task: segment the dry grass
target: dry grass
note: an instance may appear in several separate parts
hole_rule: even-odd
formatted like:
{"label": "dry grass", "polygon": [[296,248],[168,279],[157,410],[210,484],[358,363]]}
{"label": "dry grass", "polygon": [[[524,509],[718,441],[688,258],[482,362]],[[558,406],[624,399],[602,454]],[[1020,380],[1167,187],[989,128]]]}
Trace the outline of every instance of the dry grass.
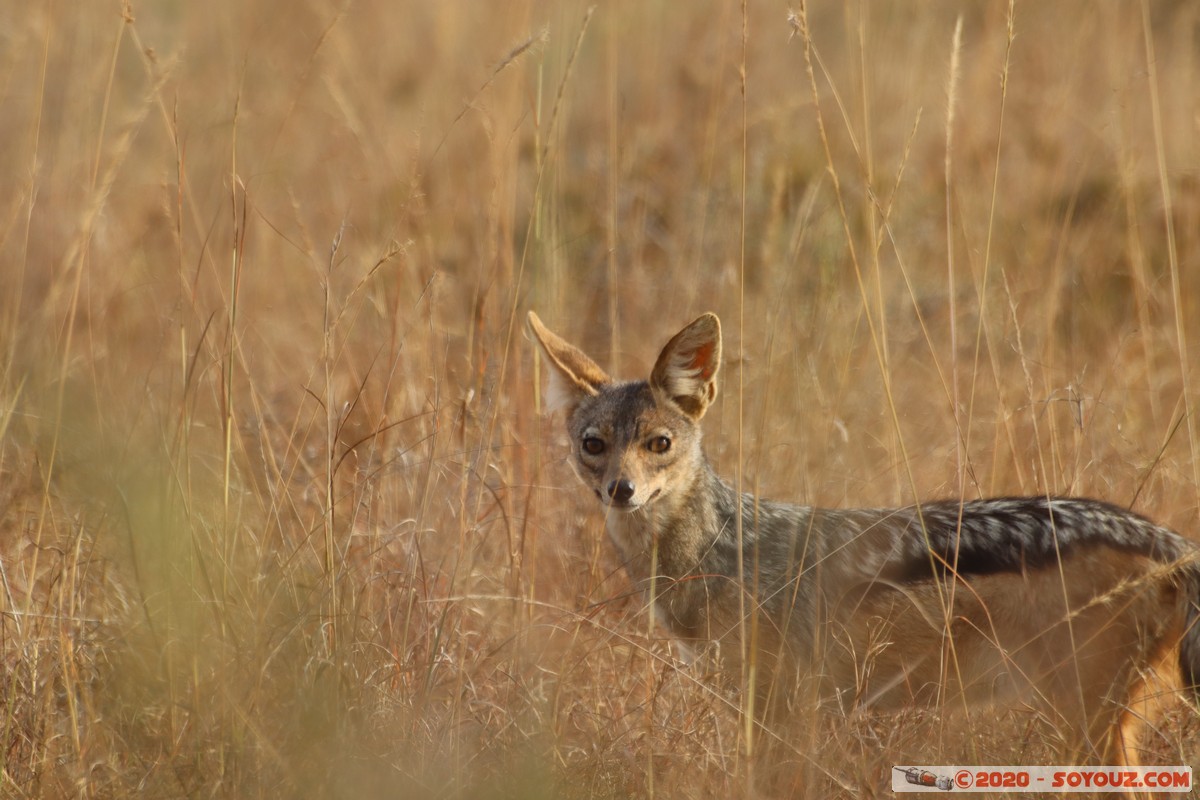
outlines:
{"label": "dry grass", "polygon": [[[3,669],[0,794],[7,796],[743,797],[753,792],[736,701],[654,639],[607,547],[596,508],[575,493],[553,422],[538,417],[531,350],[517,321],[530,306],[621,374],[643,375],[664,338],[704,309],[726,320],[725,391],[706,423],[711,457],[757,492],[827,504],[887,504],[943,496],[1056,491],[1127,502],[1194,537],[1200,501],[1200,312],[1200,8],[1187,2],[1019,4],[1011,25],[1004,5],[821,4],[796,33],[781,3],[609,3],[517,2],[210,2],[10,4],[0,17],[0,598]],[[1056,730],[1013,710],[963,723],[926,711],[889,719],[813,717],[783,749],[782,781],[816,796],[883,796],[890,764],[936,752],[945,763],[1024,763],[1046,758]],[[1200,723],[1182,708],[1157,742],[1163,762],[1200,765]]]}

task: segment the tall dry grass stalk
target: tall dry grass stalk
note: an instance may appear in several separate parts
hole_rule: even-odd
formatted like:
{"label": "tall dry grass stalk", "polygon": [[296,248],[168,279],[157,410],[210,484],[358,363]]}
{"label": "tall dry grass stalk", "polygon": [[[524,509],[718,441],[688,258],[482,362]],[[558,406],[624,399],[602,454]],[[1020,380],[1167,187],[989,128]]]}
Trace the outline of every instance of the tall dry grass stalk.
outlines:
{"label": "tall dry grass stalk", "polygon": [[[866,2],[785,9],[761,0],[688,4],[549,2],[308,4],[222,1],[208,4],[37,4],[0,10],[0,498],[0,795],[15,796],[744,797],[769,784],[801,796],[868,796],[883,791],[891,765],[937,754],[943,762],[1040,763],[1066,731],[1016,710],[921,710],[893,717],[809,713],[785,739],[755,727],[751,705],[660,639],[604,541],[602,518],[565,468],[558,422],[540,416],[539,367],[516,321],[530,307],[621,375],[643,375],[665,337],[705,309],[726,319],[725,390],[706,420],[711,459],[752,494],[834,505],[907,503],[916,498],[1043,492],[1088,494],[1131,505],[1195,537],[1200,486],[1194,413],[1200,233],[1194,3],[1098,7],[1082,2],[941,9]],[[1183,706],[1153,744],[1161,762],[1199,765],[1200,720]]]}

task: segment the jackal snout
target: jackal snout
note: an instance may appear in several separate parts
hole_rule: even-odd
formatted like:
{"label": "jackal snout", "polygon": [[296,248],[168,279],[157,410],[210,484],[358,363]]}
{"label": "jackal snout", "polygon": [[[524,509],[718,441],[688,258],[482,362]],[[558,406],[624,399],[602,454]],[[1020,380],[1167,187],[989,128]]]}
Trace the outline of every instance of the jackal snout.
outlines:
{"label": "jackal snout", "polygon": [[622,477],[610,482],[606,488],[606,492],[610,499],[616,504],[627,504],[634,495],[636,490],[635,485],[626,478]]}

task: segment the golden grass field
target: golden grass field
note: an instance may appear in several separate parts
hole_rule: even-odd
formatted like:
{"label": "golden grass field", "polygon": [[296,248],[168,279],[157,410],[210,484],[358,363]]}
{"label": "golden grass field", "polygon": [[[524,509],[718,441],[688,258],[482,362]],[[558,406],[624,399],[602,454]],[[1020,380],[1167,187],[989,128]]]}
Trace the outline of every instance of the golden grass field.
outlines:
{"label": "golden grass field", "polygon": [[[1050,492],[1101,496],[1200,538],[1200,5],[1189,2],[948,4],[738,2],[429,2],[239,0],[55,3],[0,8],[0,699],[0,797],[751,797],[768,770],[796,797],[887,797],[892,763],[1047,764],[1060,731],[1017,708],[957,719],[930,709],[892,717],[815,715],[764,764],[746,738],[740,703],[654,634],[605,540],[600,512],[569,471],[557,420],[542,418],[526,309],[623,376],[644,377],[667,337],[704,310],[721,314],[726,337],[723,392],[705,422],[710,458],[761,495],[829,505],[898,504],[943,497]],[[1181,704],[1155,738],[1155,762],[1200,766],[1200,717]]]}

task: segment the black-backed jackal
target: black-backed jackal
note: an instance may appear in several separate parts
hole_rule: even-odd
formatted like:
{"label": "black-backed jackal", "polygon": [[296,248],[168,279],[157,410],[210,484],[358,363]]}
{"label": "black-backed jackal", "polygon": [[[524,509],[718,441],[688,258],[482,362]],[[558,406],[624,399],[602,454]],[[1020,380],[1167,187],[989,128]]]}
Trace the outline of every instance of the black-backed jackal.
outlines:
{"label": "black-backed jackal", "polygon": [[1096,500],[1040,497],[935,502],[894,509],[822,509],[741,496],[714,472],[701,449],[701,419],[715,398],[721,354],[720,324],[712,313],[699,317],[665,344],[648,380],[615,382],[588,356],[547,329],[531,311],[528,321],[551,366],[548,406],[564,409],[576,473],[606,508],[606,527],[633,582],[652,599],[657,618],[676,638],[693,643],[718,642],[723,657],[743,652],[742,643],[754,640],[758,710],[772,717],[809,696],[796,690],[807,685],[824,701],[889,708],[912,704],[1036,702],[1079,732],[1073,755],[1110,762],[1136,763],[1137,740],[1174,692],[1200,679],[1200,567],[1195,544],[1131,511]]}

